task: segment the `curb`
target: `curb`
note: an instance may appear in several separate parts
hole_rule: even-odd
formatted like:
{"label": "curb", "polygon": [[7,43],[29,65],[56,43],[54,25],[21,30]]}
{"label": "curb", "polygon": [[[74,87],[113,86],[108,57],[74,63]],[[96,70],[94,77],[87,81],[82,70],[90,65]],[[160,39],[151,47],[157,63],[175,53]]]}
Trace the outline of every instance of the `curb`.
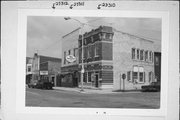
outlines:
{"label": "curb", "polygon": [[84,89],[84,91],[80,91],[80,88],[76,89],[78,88],[65,88],[57,87],[53,87],[54,90],[66,91],[70,91],[75,92],[89,94],[108,94],[119,93],[117,92],[109,91],[105,90],[104,92],[104,90],[92,89]]}

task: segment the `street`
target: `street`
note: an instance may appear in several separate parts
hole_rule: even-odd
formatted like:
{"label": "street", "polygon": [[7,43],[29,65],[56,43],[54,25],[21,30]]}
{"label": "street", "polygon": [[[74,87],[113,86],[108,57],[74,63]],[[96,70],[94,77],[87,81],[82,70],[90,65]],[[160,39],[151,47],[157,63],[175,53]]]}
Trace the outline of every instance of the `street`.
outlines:
{"label": "street", "polygon": [[160,106],[160,93],[158,92],[143,92],[145,93],[137,92],[127,92],[121,93],[123,92],[118,92],[110,94],[100,94],[92,93],[94,94],[81,93],[73,91],[52,90],[47,90],[35,89],[27,88],[26,91],[26,106],[31,106],[50,107],[74,107],[93,108],[139,108],[154,109],[158,109]]}

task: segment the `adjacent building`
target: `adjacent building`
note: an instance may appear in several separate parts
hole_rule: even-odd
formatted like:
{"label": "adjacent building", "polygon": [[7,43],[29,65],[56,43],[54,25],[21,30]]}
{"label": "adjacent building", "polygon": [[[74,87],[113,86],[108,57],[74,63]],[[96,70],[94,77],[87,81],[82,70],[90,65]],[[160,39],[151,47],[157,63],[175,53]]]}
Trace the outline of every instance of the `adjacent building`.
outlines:
{"label": "adjacent building", "polygon": [[[79,72],[79,65],[78,50],[79,52],[78,48],[78,44],[79,32],[80,28],[79,28],[67,34],[62,37],[62,57],[63,55],[62,59],[61,76],[61,81],[60,86],[67,87],[78,87],[79,83],[78,85],[80,79],[78,78],[80,77]],[[66,58],[68,56],[71,55],[75,57],[77,59],[73,62],[68,62]]]}
{"label": "adjacent building", "polygon": [[32,80],[35,81],[51,82],[55,83],[54,84],[55,87],[59,81],[57,81],[57,77],[61,72],[61,59],[59,58],[52,57],[39,55],[36,53],[35,52],[33,59],[32,66],[32,70],[33,74],[32,75]]}
{"label": "adjacent building", "polygon": [[[136,36],[126,33],[124,33],[120,31],[114,30],[113,47],[113,67],[114,75],[113,73],[114,82],[113,89],[128,90],[141,89],[142,84],[143,85],[147,85],[154,81],[154,42],[151,40],[146,39]],[[125,76],[125,78],[122,77],[123,73]]]}
{"label": "adjacent building", "polygon": [[26,57],[26,84],[30,83],[30,82],[32,79],[32,72],[33,74],[32,70],[33,58],[29,57]]}

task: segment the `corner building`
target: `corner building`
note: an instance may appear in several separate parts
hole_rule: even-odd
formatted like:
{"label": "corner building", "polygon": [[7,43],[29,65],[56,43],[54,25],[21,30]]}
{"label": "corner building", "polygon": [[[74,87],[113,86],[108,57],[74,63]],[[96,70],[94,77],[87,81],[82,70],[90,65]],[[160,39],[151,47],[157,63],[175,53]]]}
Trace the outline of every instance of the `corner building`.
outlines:
{"label": "corner building", "polygon": [[[84,77],[84,87],[88,87],[88,86],[92,87],[103,88],[110,88],[116,90],[134,90],[141,89],[141,85],[148,85],[152,82],[155,82],[154,63],[154,46],[161,46],[155,44],[153,40],[149,40],[136,36],[116,30],[111,27],[105,26],[101,26],[96,29],[86,33],[83,36],[83,47],[84,53],[83,58],[83,62],[85,70]],[[81,71],[82,53],[82,36],[80,36],[78,41],[79,49],[79,68]],[[125,78],[121,77],[125,74]]]}
{"label": "corner building", "polygon": [[[84,49],[83,62],[85,71],[84,76],[84,87],[88,87],[107,88],[112,88],[113,86],[113,50],[112,46],[113,42],[113,32],[112,27],[102,26],[100,26],[100,27],[87,33],[87,31],[83,36],[83,51]],[[78,45],[79,45],[79,67],[80,71],[82,67],[82,36],[80,36],[78,41],[79,41]]]}

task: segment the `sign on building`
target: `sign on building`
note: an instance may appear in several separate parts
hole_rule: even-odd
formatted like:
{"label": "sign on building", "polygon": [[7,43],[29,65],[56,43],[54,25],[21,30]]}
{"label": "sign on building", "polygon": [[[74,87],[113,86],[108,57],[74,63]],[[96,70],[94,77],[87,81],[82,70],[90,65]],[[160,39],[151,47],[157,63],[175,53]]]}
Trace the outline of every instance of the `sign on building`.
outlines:
{"label": "sign on building", "polygon": [[48,75],[48,71],[40,71],[40,75]]}
{"label": "sign on building", "polygon": [[66,55],[66,60],[71,63],[76,61],[76,57],[72,55],[68,55],[67,57]]}

